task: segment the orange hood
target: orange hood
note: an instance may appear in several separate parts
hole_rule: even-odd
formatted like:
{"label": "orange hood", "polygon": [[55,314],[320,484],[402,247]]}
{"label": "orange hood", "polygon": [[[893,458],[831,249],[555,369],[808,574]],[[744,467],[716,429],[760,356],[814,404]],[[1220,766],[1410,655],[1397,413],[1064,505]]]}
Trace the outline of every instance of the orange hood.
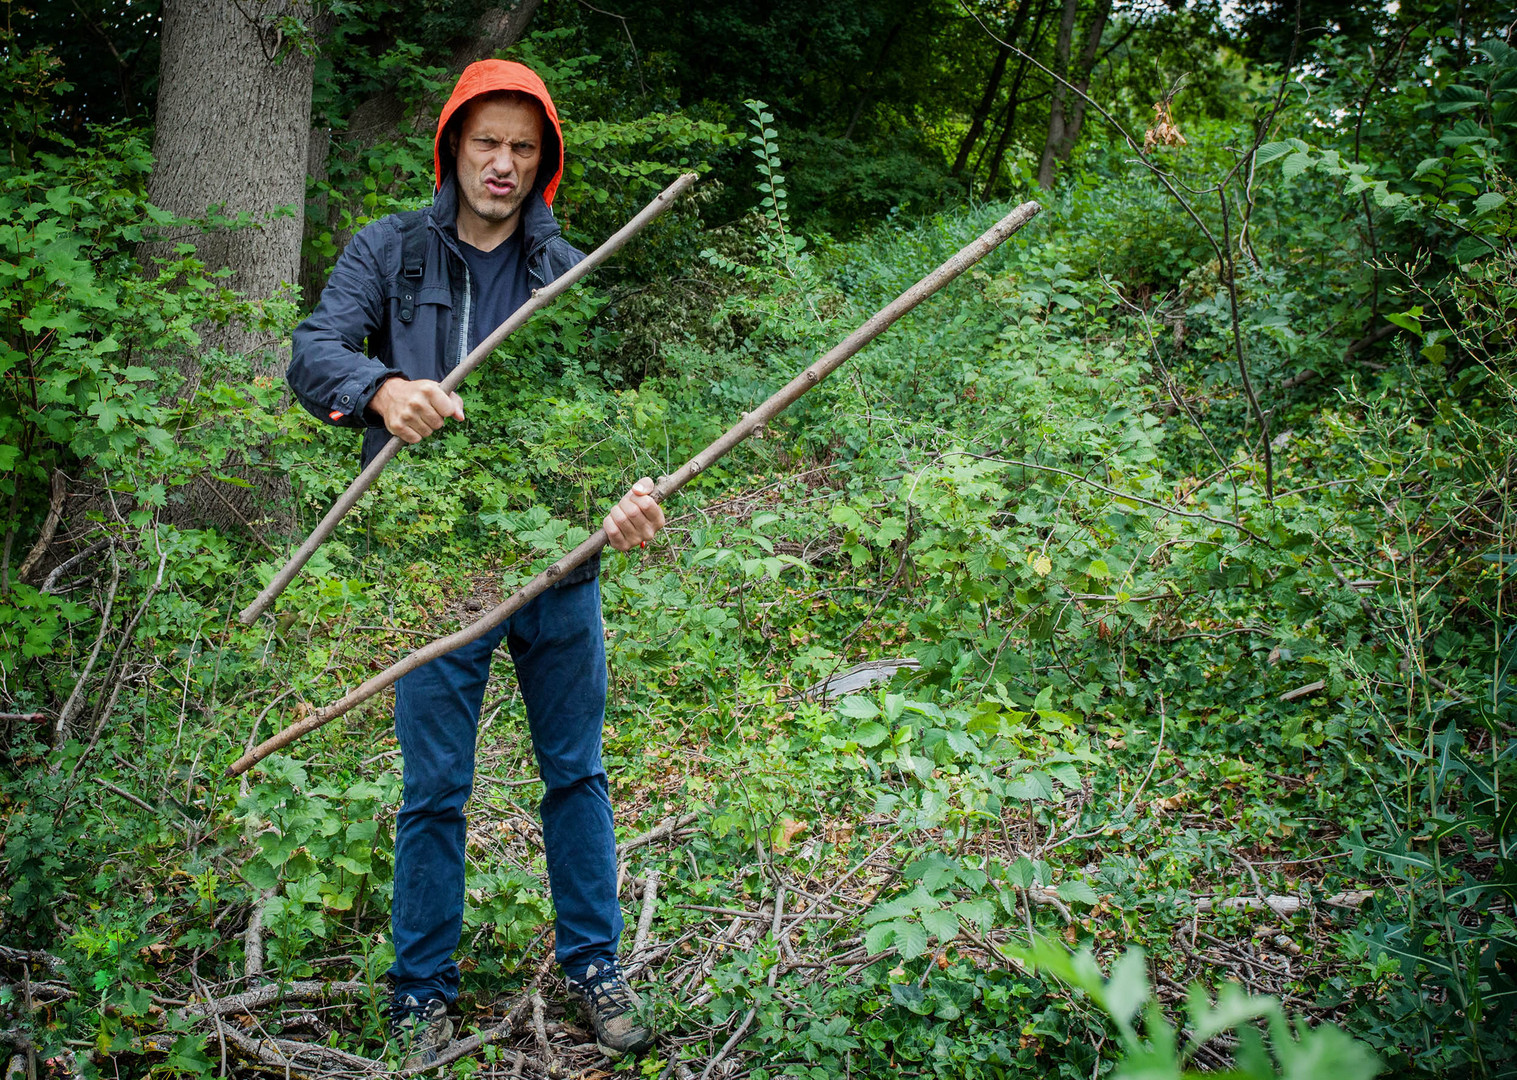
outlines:
{"label": "orange hood", "polygon": [[444,137],[447,125],[460,108],[473,98],[496,91],[518,91],[534,97],[541,103],[552,131],[554,147],[546,149],[557,158],[552,161],[553,172],[545,179],[540,174],[535,186],[541,193],[545,203],[551,207],[563,170],[563,140],[560,122],[553,102],[543,82],[532,70],[517,62],[492,59],[473,63],[464,70],[439,118],[434,146],[434,159],[436,187],[441,188],[445,173],[453,171],[455,162]]}

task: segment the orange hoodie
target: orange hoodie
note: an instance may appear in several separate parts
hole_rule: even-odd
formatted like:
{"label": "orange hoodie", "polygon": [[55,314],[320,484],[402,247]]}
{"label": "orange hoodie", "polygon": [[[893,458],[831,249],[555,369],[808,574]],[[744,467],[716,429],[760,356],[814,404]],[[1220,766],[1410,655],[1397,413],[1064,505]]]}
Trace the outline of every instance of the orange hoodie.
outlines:
{"label": "orange hoodie", "polygon": [[555,106],[543,82],[532,70],[517,62],[492,59],[473,63],[464,70],[439,118],[434,148],[436,187],[440,189],[445,175],[445,166],[450,173],[456,164],[444,138],[447,125],[460,108],[473,98],[496,91],[518,91],[533,97],[541,103],[552,131],[556,148],[548,150],[556,155],[555,169],[545,182],[540,176],[536,184],[546,204],[551,207],[562,174],[564,157],[561,126]]}

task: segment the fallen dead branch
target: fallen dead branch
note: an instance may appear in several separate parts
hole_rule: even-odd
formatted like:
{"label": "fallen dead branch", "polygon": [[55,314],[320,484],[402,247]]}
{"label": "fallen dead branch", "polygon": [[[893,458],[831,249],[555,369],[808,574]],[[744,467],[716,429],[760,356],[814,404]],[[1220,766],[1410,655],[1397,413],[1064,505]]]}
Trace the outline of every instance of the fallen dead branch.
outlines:
{"label": "fallen dead branch", "polygon": [[61,517],[63,503],[67,491],[66,478],[62,470],[55,468],[52,475],[49,507],[42,528],[36,541],[17,569],[17,580],[23,582],[28,580],[33,570],[45,555],[51,544]]}
{"label": "fallen dead branch", "polygon": [[656,870],[651,870],[645,875],[641,910],[635,932],[633,945],[629,959],[629,972],[639,971],[646,964],[646,952],[651,931],[652,922],[656,909],[660,873]]}
{"label": "fallen dead branch", "polygon": [[674,819],[670,819],[618,845],[617,852],[619,857],[646,845],[672,837],[675,832],[696,821],[699,815],[695,813],[687,813]]}
{"label": "fallen dead branch", "polygon": [[[1270,895],[1263,897],[1200,898],[1196,903],[1196,910],[1202,913],[1217,911],[1269,910],[1281,915],[1294,914],[1313,905],[1310,896],[1286,895]],[[1359,908],[1374,895],[1373,890],[1349,890],[1326,897],[1321,901],[1325,906],[1353,909]]]}
{"label": "fallen dead branch", "polygon": [[229,996],[192,1003],[179,1010],[180,1017],[187,1020],[211,1016],[223,1016],[241,1013],[251,1013],[260,1008],[282,1001],[316,1002],[327,1003],[336,999],[361,996],[368,997],[376,994],[376,988],[367,982],[305,980],[284,984],[272,983]]}

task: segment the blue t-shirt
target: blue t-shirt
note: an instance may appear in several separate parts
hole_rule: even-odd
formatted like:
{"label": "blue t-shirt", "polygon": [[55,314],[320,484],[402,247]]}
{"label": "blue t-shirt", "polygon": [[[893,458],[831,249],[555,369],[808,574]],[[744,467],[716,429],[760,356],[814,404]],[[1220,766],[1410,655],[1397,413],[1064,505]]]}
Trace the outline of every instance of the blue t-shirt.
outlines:
{"label": "blue t-shirt", "polygon": [[468,267],[471,280],[471,324],[468,330],[469,350],[473,349],[530,298],[531,293],[521,231],[519,227],[511,236],[487,253],[459,240],[459,249]]}

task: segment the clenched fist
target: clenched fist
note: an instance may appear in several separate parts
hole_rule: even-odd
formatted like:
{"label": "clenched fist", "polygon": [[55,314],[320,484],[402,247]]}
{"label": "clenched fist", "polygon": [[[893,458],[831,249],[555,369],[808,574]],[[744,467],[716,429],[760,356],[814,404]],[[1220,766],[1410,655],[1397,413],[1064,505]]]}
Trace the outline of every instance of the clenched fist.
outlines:
{"label": "clenched fist", "polygon": [[626,551],[651,539],[663,528],[665,521],[661,506],[652,496],[655,486],[650,477],[639,480],[604,519],[603,525],[609,546],[618,551]]}
{"label": "clenched fist", "polygon": [[369,406],[383,418],[387,431],[409,444],[415,444],[442,427],[449,416],[461,421],[465,419],[462,401],[458,394],[444,391],[438,382],[430,380],[409,380],[399,377],[392,377],[381,384],[370,400]]}

